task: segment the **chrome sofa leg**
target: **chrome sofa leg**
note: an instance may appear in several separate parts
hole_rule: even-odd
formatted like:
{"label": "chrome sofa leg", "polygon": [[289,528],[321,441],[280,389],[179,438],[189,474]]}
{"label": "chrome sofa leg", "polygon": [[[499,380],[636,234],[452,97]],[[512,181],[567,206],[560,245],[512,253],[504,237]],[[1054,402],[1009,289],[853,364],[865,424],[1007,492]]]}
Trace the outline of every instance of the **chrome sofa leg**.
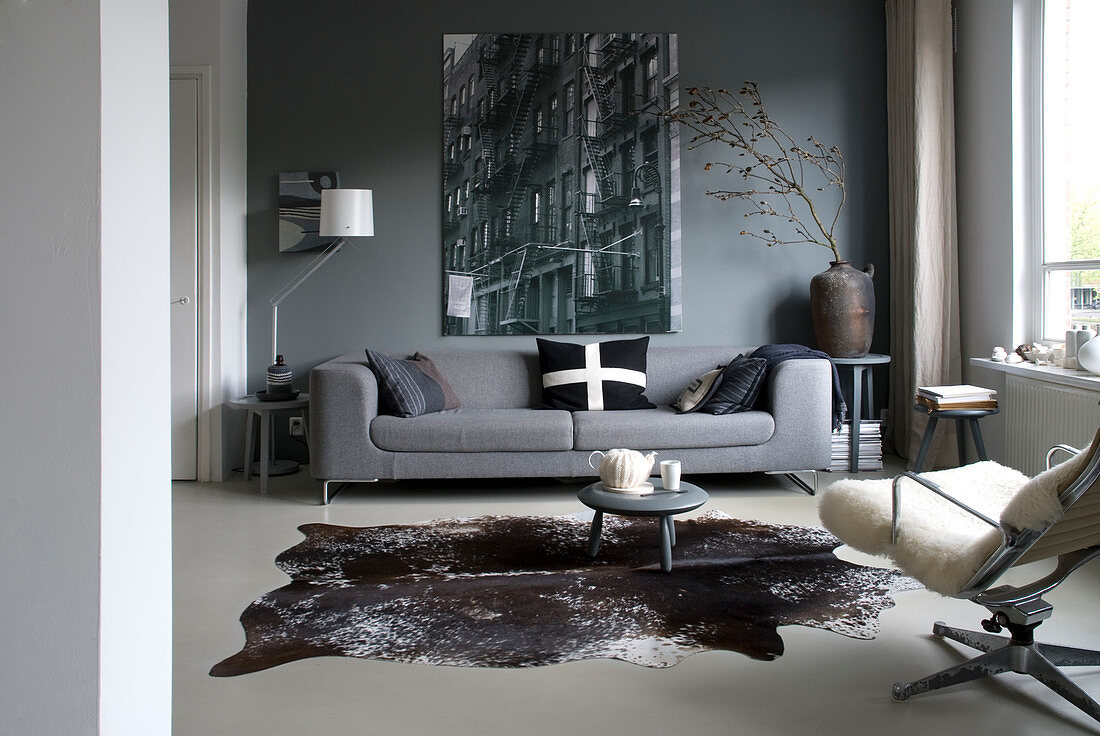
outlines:
{"label": "chrome sofa leg", "polygon": [[[338,493],[347,485],[351,483],[371,483],[378,482],[377,478],[373,479],[357,479],[353,480],[333,479],[323,481],[322,496],[321,505],[328,505],[335,496]],[[339,484],[330,495],[329,488],[330,484]]]}
{"label": "chrome sofa leg", "polygon": [[[802,471],[765,471],[765,474],[772,475],[782,475],[787,478],[802,490],[812,496],[816,495],[816,491],[818,486],[818,470],[804,470]],[[812,474],[812,485],[795,475],[796,472],[808,473]]]}

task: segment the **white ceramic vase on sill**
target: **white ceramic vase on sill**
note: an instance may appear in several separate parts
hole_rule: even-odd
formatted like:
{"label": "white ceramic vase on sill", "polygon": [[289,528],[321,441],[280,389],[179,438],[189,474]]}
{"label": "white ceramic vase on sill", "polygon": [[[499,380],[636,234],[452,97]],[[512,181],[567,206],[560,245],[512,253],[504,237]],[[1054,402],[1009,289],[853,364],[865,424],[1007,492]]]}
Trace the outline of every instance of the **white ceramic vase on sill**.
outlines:
{"label": "white ceramic vase on sill", "polygon": [[1100,337],[1095,337],[1079,345],[1077,355],[1078,365],[1093,374],[1100,375]]}

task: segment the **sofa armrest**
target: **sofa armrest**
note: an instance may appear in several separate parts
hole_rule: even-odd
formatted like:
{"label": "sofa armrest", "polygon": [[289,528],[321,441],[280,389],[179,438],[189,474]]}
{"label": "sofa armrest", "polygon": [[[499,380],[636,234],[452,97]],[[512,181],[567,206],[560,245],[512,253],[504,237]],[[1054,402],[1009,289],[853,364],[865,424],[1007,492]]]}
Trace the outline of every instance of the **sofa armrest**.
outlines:
{"label": "sofa armrest", "polygon": [[311,473],[315,478],[329,480],[371,479],[386,476],[387,454],[375,446],[370,439],[370,423],[378,414],[378,386],[376,378],[363,358],[362,362],[338,358],[319,365],[311,370],[309,379],[310,407],[310,441]]}
{"label": "sofa armrest", "polygon": [[829,361],[822,359],[797,359],[781,362],[773,368],[767,382],[767,404],[775,422],[775,432],[770,442],[784,443],[798,449],[796,455],[806,463],[803,469],[823,469],[829,467],[831,456],[832,413],[832,372]]}

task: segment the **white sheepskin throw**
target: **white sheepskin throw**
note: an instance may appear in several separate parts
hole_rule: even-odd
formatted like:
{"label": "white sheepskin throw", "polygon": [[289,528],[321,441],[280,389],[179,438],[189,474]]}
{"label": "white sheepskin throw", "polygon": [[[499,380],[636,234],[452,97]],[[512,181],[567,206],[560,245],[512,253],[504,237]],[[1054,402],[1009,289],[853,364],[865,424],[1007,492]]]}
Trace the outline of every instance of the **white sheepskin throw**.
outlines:
{"label": "white sheepskin throw", "polygon": [[[930,589],[945,595],[957,594],[998,547],[1002,537],[996,529],[907,478],[901,484],[898,544],[891,544],[892,479],[860,480],[846,479],[835,482],[820,492],[819,515],[825,527],[848,545],[863,552],[891,557],[900,568]],[[961,467],[922,474],[950,495],[991,518],[1001,521],[1014,529],[1044,528],[1062,513],[1057,494],[1078,474],[1087,460],[1088,452],[1083,453],[1031,480],[1017,471],[988,460]]]}

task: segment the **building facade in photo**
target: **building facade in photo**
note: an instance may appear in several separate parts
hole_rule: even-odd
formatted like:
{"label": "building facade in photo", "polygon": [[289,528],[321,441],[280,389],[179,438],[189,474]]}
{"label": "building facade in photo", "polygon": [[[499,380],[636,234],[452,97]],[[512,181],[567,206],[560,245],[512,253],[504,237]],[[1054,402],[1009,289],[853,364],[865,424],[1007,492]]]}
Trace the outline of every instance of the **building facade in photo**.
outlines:
{"label": "building facade in photo", "polygon": [[681,330],[680,266],[679,153],[676,127],[653,113],[675,108],[679,100],[675,34],[628,34],[545,33],[445,36],[443,66],[443,178],[444,335],[481,335],[668,332]]}

